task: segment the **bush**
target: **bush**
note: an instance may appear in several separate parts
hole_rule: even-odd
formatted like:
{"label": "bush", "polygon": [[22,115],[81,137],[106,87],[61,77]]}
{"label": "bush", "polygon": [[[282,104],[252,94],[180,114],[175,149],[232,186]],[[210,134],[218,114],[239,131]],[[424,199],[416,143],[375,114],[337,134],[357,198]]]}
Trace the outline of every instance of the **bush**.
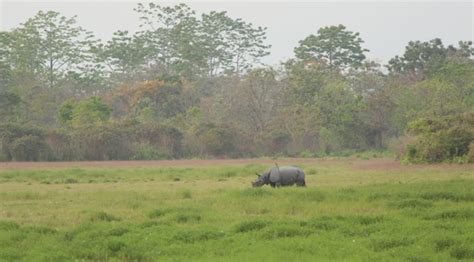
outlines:
{"label": "bush", "polygon": [[272,130],[274,131],[270,132],[267,139],[269,142],[268,148],[270,149],[270,154],[276,154],[280,153],[283,154],[287,154],[287,150],[288,146],[291,141],[291,136],[287,133],[280,130]]}
{"label": "bush", "polygon": [[133,151],[134,151],[133,155],[130,160],[159,160],[170,159],[173,158],[169,155],[165,153],[161,152],[152,146],[148,144],[144,143],[139,143]]}
{"label": "bush", "polygon": [[162,159],[167,159],[179,157],[181,155],[183,135],[179,130],[173,127],[165,125],[146,123],[146,124],[135,125],[131,131],[134,133],[133,138],[136,142],[136,145],[134,157],[138,158],[142,157],[143,160]]}
{"label": "bush", "polygon": [[31,161],[47,160],[48,156],[47,152],[48,148],[43,141],[44,137],[44,130],[35,126],[15,124],[11,123],[0,125],[0,143],[3,160]]}
{"label": "bush", "polygon": [[469,147],[469,151],[467,155],[468,161],[468,162],[473,163],[474,163],[474,141],[470,143]]}
{"label": "bush", "polygon": [[80,160],[126,160],[130,159],[131,152],[129,135],[127,130],[119,126],[109,125],[100,125],[96,126],[85,126],[75,129],[72,133],[72,137],[75,147],[78,152],[77,158]]}
{"label": "bush", "polygon": [[213,124],[206,124],[199,127],[196,134],[200,141],[201,147],[204,154],[214,156],[224,156],[229,155],[234,153],[235,149],[235,135],[227,128],[217,126]]}
{"label": "bush", "polygon": [[45,159],[44,157],[47,153],[47,146],[40,137],[31,135],[27,135],[14,140],[10,146],[10,152],[13,160],[18,161],[37,161]]}
{"label": "bush", "polygon": [[77,159],[77,154],[70,133],[65,130],[59,129],[51,129],[53,130],[48,130],[45,136],[45,142],[50,149],[50,160],[69,161]]}
{"label": "bush", "polygon": [[409,129],[409,135],[415,136],[414,141],[406,145],[406,149],[403,153],[402,160],[407,162],[414,163],[429,162],[427,163],[439,162],[466,163],[469,159],[470,145],[474,140],[474,112],[454,116],[435,119],[422,119],[411,123]]}

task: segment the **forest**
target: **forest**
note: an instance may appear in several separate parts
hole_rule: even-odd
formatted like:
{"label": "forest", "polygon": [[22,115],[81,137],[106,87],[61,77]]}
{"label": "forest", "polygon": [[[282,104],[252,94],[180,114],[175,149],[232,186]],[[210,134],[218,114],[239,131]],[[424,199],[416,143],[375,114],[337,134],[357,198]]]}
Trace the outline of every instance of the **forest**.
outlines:
{"label": "forest", "polygon": [[76,17],[66,17],[55,11],[42,11],[10,31],[0,31],[0,161],[146,160],[197,158],[245,158],[269,156],[309,157],[334,156],[366,151],[393,152],[404,163],[446,162],[453,163],[474,162],[474,48],[471,41],[460,40],[456,45],[446,45],[439,37],[428,41],[413,40],[407,43],[404,51],[383,65],[367,59],[368,51],[360,34],[343,25],[314,25],[315,32],[300,41],[294,48],[294,57],[277,65],[266,65],[260,60],[269,54],[271,45],[266,38],[267,29],[219,11],[198,13],[185,4],[166,6],[149,3],[137,5],[134,10],[141,23],[139,32],[116,31],[111,39],[101,40],[77,23]]}

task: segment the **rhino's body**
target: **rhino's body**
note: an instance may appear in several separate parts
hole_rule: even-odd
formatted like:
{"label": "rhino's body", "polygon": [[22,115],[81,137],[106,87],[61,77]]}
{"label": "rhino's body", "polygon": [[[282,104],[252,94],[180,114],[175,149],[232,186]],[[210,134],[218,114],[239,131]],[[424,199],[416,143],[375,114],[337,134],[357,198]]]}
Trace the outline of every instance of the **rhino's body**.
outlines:
{"label": "rhino's body", "polygon": [[253,187],[257,187],[262,186],[268,184],[273,187],[278,186],[290,186],[295,184],[298,186],[305,186],[305,174],[300,168],[292,166],[285,166],[280,168],[276,167],[272,168],[260,175],[258,179],[252,183]]}

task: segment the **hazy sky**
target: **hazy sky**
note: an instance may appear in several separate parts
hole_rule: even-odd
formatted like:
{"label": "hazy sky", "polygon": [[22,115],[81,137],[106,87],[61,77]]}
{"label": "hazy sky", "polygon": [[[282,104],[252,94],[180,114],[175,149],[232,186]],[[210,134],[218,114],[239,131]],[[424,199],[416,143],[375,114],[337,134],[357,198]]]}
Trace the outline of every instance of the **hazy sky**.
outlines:
{"label": "hazy sky", "polygon": [[[461,40],[473,40],[473,17],[474,9],[472,1],[433,1],[380,1],[376,2],[346,1],[319,2],[313,1],[221,1],[183,1],[198,12],[219,11],[227,11],[230,16],[235,18],[239,17],[256,25],[268,27],[268,43],[272,44],[271,55],[264,59],[266,63],[275,64],[282,60],[293,57],[293,49],[299,41],[312,33],[316,33],[318,28],[330,25],[344,24],[349,30],[360,32],[362,38],[365,42],[364,47],[370,50],[368,57],[384,63],[392,57],[403,52],[408,41],[413,40],[425,41],[438,37],[446,44],[454,44]],[[34,15],[40,10],[55,10],[66,16],[77,15],[78,24],[94,33],[103,40],[109,39],[115,30],[128,30],[132,32],[138,30],[138,16],[133,10],[137,1],[11,1],[0,0],[0,30],[10,30]],[[156,1],[166,4],[179,3],[172,1]]]}

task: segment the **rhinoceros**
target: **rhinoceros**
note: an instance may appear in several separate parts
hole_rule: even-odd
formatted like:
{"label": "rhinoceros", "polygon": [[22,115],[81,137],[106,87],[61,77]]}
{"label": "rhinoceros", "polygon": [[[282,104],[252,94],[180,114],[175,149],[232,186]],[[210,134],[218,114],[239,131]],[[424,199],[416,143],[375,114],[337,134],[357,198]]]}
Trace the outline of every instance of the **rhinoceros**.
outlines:
{"label": "rhinoceros", "polygon": [[258,177],[256,181],[252,182],[252,187],[260,187],[269,184],[273,187],[286,186],[290,186],[295,184],[302,187],[306,186],[305,181],[305,175],[303,171],[299,168],[294,166],[288,166],[278,167],[279,166],[272,168],[260,175],[261,174],[255,173]]}

